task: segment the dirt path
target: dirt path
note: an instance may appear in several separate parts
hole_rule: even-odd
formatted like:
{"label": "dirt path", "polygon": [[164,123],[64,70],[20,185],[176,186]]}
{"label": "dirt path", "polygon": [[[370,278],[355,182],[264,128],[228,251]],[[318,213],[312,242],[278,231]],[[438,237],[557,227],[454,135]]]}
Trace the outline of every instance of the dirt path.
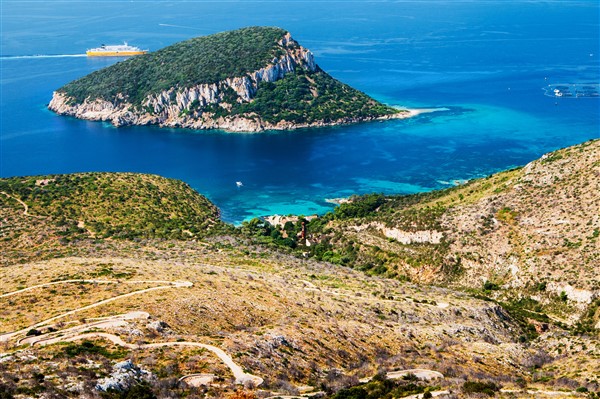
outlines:
{"label": "dirt path", "polygon": [[95,328],[100,329],[114,328],[119,327],[126,326],[128,320],[141,319],[148,319],[151,315],[146,312],[135,311],[128,313],[100,318],[90,319],[95,321],[90,322],[70,328],[59,330],[36,336],[30,336],[22,338],[17,341],[17,345],[27,344],[34,345],[39,342],[62,336],[74,336],[86,330]]}
{"label": "dirt path", "polygon": [[194,342],[167,342],[144,344],[139,345],[127,343],[117,336],[112,334],[99,332],[83,334],[68,337],[55,337],[37,341],[36,345],[44,346],[60,342],[70,342],[84,339],[97,338],[104,338],[117,345],[130,349],[141,349],[176,346],[187,346],[204,348],[214,353],[231,371],[237,384],[245,384],[249,382],[257,386],[263,382],[263,378],[247,373],[245,373],[241,367],[235,363],[229,355],[221,349],[211,345]]}
{"label": "dirt path", "polygon": [[0,294],[0,298],[6,297],[18,294],[39,288],[55,285],[69,283],[77,283],[81,282],[85,283],[108,284],[138,284],[151,283],[170,284],[178,286],[184,286],[183,283],[187,283],[191,284],[185,286],[191,286],[192,283],[186,282],[176,282],[161,280],[108,280],[86,279],[72,279],[70,280],[63,280],[50,282],[29,287],[4,294]]}
{"label": "dirt path", "polygon": [[354,294],[349,294],[321,288],[306,280],[298,280],[306,285],[302,288],[307,291],[311,291],[325,294],[329,294],[337,296],[344,297],[371,302],[375,302],[380,303],[384,302],[391,303],[403,303],[408,302],[417,303],[428,306],[442,308],[442,309],[447,308],[451,305],[445,302],[436,302],[435,304],[420,302],[416,302],[412,299],[403,299],[399,300],[395,299],[387,299],[375,298],[364,296],[357,296]]}
{"label": "dirt path", "polygon": [[441,373],[436,371],[425,369],[409,369],[405,370],[397,371],[387,373],[387,379],[398,379],[402,378],[407,375],[412,374],[418,378],[422,380],[428,380],[428,381],[436,379],[443,379],[444,375]]}
{"label": "dirt path", "polygon": [[572,391],[555,391],[533,390],[525,390],[505,389],[501,389],[500,392],[505,393],[526,393],[530,395],[534,395],[538,394],[552,396],[583,396],[586,394],[582,394]]}
{"label": "dirt path", "polygon": [[[148,288],[132,292],[103,300],[83,307],[72,310],[45,320],[15,332],[0,334],[0,342],[7,341],[17,335],[26,333],[30,330],[47,324],[51,322],[79,312],[103,305],[114,301],[133,296],[138,295],[157,290],[176,288],[190,287],[194,284],[188,281],[177,281],[173,282],[158,280],[154,281],[150,280],[141,280],[124,282],[118,281],[115,283],[123,283],[127,284],[140,283],[165,283],[166,285]],[[107,281],[105,280],[64,280],[68,282],[81,282],[86,281],[90,282]],[[31,287],[29,289],[39,288],[39,287],[62,282],[54,282]],[[27,291],[28,288],[6,294],[3,296],[8,296],[17,293]]]}
{"label": "dirt path", "polygon": [[[221,349],[211,345],[195,342],[165,342],[136,345],[127,343],[117,336],[113,334],[98,332],[78,334],[83,331],[90,328],[109,328],[121,326],[126,324],[125,320],[140,318],[149,318],[149,313],[136,311],[120,315],[96,318],[94,322],[85,324],[39,336],[27,337],[18,341],[18,344],[27,344],[44,346],[59,342],[69,342],[83,339],[100,337],[107,339],[117,345],[132,349],[140,349],[173,346],[188,346],[204,348],[215,354],[231,371],[237,384],[245,384],[250,383],[257,386],[263,383],[263,378],[245,372],[228,354]],[[43,326],[53,321],[81,311],[103,305],[110,302],[160,289],[180,288],[191,287],[193,283],[186,281],[143,280],[128,281],[96,280],[74,279],[45,283],[0,295],[0,297],[7,297],[39,288],[58,284],[87,282],[87,283],[110,284],[159,283],[166,285],[148,288],[110,298],[58,315],[18,331],[0,335],[0,342],[7,341],[17,335],[25,333],[34,328]]]}
{"label": "dirt path", "polygon": [[[415,375],[418,379],[429,381],[436,379],[443,379],[444,375],[441,373],[433,370],[423,369],[408,369],[404,370],[388,372],[385,376],[389,379],[399,379],[411,374]],[[359,382],[364,383],[368,382],[373,378],[371,377],[359,379]]]}
{"label": "dirt path", "polygon": [[27,204],[18,198],[15,197],[3,191],[0,193],[1,194],[3,194],[9,198],[10,198],[20,203],[24,208],[23,216],[24,215],[29,217],[40,218],[45,218],[44,216],[32,215],[31,216],[28,212],[29,209]]}

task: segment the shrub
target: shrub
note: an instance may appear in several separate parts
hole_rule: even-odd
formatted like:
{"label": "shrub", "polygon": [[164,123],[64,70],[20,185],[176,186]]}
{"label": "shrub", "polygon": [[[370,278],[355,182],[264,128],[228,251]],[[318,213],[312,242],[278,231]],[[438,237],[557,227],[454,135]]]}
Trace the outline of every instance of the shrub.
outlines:
{"label": "shrub", "polygon": [[67,357],[74,357],[79,355],[88,354],[97,354],[105,357],[111,359],[115,359],[122,358],[126,352],[122,351],[110,351],[104,347],[97,345],[90,341],[84,341],[80,344],[69,344],[64,348],[64,352]]}
{"label": "shrub", "polygon": [[8,385],[3,383],[0,383],[0,399],[13,399],[14,397],[14,391],[15,391],[14,387]]}
{"label": "shrub", "polygon": [[99,395],[104,399],[156,399],[157,397],[152,390],[150,386],[147,382],[141,382],[134,385],[130,388],[124,391],[115,391],[103,392]]}
{"label": "shrub", "polygon": [[483,286],[483,289],[487,291],[495,290],[499,290],[500,288],[500,286],[499,285],[488,280],[486,280]]}
{"label": "shrub", "polygon": [[466,381],[461,388],[464,393],[481,393],[485,394],[489,396],[493,396],[500,390],[499,386],[492,382],[474,381]]}

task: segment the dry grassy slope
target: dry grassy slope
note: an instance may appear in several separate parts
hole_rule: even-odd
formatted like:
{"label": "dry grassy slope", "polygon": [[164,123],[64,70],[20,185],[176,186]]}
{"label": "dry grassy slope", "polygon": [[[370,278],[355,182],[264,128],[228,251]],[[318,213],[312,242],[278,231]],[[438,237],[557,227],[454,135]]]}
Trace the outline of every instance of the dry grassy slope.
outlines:
{"label": "dry grassy slope", "polygon": [[[97,317],[137,310],[149,311],[153,318],[168,322],[173,332],[168,341],[179,338],[213,344],[223,348],[251,372],[265,378],[267,387],[290,387],[288,380],[294,385],[309,384],[317,386],[332,368],[342,370],[346,375],[370,376],[380,367],[399,369],[421,367],[439,370],[451,377],[489,376],[511,381],[506,375],[528,377],[527,366],[535,352],[516,342],[521,331],[497,305],[443,289],[426,287],[366,276],[362,273],[329,265],[292,258],[266,259],[259,255],[245,256],[235,250],[220,253],[198,249],[191,242],[175,249],[161,246],[141,248],[122,243],[97,250],[101,258],[65,258],[2,268],[1,283],[5,292],[65,277],[93,277],[110,265],[111,272],[133,279],[184,279],[194,282],[193,288],[159,291],[119,301],[73,315],[62,321],[68,325],[87,317]],[[54,303],[54,308],[35,311],[55,313],[74,308],[88,296],[105,297],[113,288],[106,287],[103,296],[98,293],[103,287],[77,292],[79,298],[68,298]],[[56,360],[67,367],[68,359],[53,358],[49,354],[58,352],[56,347],[26,349],[37,358],[34,365],[43,370]],[[11,313],[24,307],[13,299],[0,299],[6,325],[13,324],[11,317],[22,322],[19,312]],[[166,339],[149,334],[144,323],[132,323],[131,330],[136,328],[146,334],[142,337],[119,332],[126,339],[153,341]],[[148,259],[148,253],[160,252],[165,259],[157,260]],[[40,299],[49,296],[49,289],[39,289]],[[179,377],[184,372],[175,370],[172,377]],[[177,349],[173,349],[173,358],[177,361]],[[133,353],[138,359],[148,355]],[[228,378],[226,369],[218,372]],[[200,368],[188,372],[205,372]]]}
{"label": "dry grassy slope", "polygon": [[[473,182],[433,199],[414,205],[410,209],[422,210],[441,206],[446,209],[436,221],[449,244],[446,248],[430,244],[405,244],[384,238],[384,233],[396,229],[407,231],[405,222],[400,211],[374,218],[387,225],[358,230],[357,226],[347,221],[340,224],[346,235],[370,248],[376,245],[386,254],[388,262],[413,281],[430,282],[452,281],[458,285],[481,288],[486,279],[503,287],[534,292],[540,299],[565,292],[572,301],[585,304],[600,293],[600,236],[600,141],[596,140],[548,154],[520,169],[504,172]],[[417,267],[411,266],[405,261],[411,255],[430,247],[443,254],[443,262],[423,262]],[[536,291],[534,285],[545,283],[545,288]]]}
{"label": "dry grassy slope", "polygon": [[[335,368],[353,377],[371,376],[378,368],[399,369],[421,367],[442,371],[456,388],[463,378],[493,377],[508,384],[520,376],[532,384],[531,367],[549,360],[536,351],[544,351],[543,338],[531,345],[517,343],[523,332],[498,305],[445,289],[368,276],[353,270],[268,252],[232,238],[223,237],[203,242],[141,238],[134,240],[94,239],[86,227],[63,241],[65,228],[55,223],[65,206],[78,224],[81,215],[87,227],[102,214],[107,224],[124,223],[127,228],[147,221],[144,215],[164,218],[169,207],[154,208],[142,199],[114,205],[113,214],[99,198],[111,201],[122,192],[83,190],[80,202],[77,189],[67,198],[59,196],[44,206],[42,200],[51,190],[39,192],[35,185],[39,178],[21,178],[13,182],[23,189],[2,196],[2,226],[0,284],[3,293],[57,279],[97,277],[142,280],[191,280],[194,287],[155,291],[74,314],[63,320],[66,326],[77,325],[83,318],[107,316],[134,310],[146,311],[171,325],[171,334],[160,336],[148,330],[144,322],[132,322],[129,328],[114,331],[131,342],[183,339],[218,345],[251,372],[265,378],[265,388],[292,393],[297,384],[336,384]],[[91,381],[110,369],[112,361],[95,355],[85,355],[102,365],[97,371],[83,370],[83,360],[61,356],[61,345],[28,349],[1,363],[2,382],[19,380],[22,386],[35,384],[34,370],[50,376],[43,384],[61,387],[77,381]],[[76,286],[55,292],[50,288],[28,293],[19,300],[15,297],[1,298],[3,332],[45,318],[96,300],[146,287]],[[227,369],[209,354],[174,348],[157,351],[125,351],[120,358],[131,357],[163,377],[178,377],[189,372],[212,372],[230,379]],[[162,183],[173,189],[172,182],[158,177],[92,174],[92,182],[120,182],[120,178]],[[473,190],[479,183],[474,183],[453,193],[463,195],[463,207],[475,207],[483,201],[481,191]],[[524,172],[517,171],[491,178],[490,192],[499,184],[507,184],[507,192],[520,190],[507,177],[514,176],[522,187]],[[570,370],[575,349],[561,349],[557,370]],[[597,366],[598,351],[586,343],[590,371]],[[164,190],[153,182],[175,207],[178,189]],[[549,383],[563,386],[556,371],[543,369],[551,376]],[[493,233],[519,225],[500,221]],[[568,375],[582,384],[589,375]],[[27,216],[18,198],[30,204]],[[91,206],[72,209],[69,201]],[[100,345],[119,350],[106,342],[98,341]],[[41,194],[29,201],[32,191]],[[74,294],[56,298],[61,292]],[[14,350],[7,344],[1,351]],[[124,183],[125,193],[133,191]],[[399,244],[381,240],[393,247]]]}

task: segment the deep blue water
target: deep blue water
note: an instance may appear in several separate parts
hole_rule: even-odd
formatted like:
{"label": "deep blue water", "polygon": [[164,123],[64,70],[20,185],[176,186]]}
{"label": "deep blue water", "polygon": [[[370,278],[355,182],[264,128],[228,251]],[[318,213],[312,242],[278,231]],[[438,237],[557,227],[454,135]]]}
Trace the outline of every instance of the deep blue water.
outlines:
{"label": "deep blue water", "polygon": [[[251,217],[276,213],[320,213],[332,208],[324,199],[369,192],[408,193],[446,187],[454,181],[481,176],[526,163],[551,150],[600,137],[600,99],[546,97],[542,88],[555,83],[600,83],[600,4],[596,1],[129,1],[43,1],[2,0],[0,169],[1,177],[24,175],[92,171],[126,171],[152,173],[182,179],[220,206],[225,220],[238,223]],[[118,60],[59,56],[79,54],[101,43],[127,42],[153,50],[187,38],[250,25],[275,25],[289,30],[300,43],[314,51],[318,64],[337,78],[389,104],[429,108],[443,107],[449,110],[426,114],[407,120],[370,123],[341,127],[259,134],[234,134],[140,127],[115,128],[106,124],[56,116],[45,109],[53,90],[74,79]]]}

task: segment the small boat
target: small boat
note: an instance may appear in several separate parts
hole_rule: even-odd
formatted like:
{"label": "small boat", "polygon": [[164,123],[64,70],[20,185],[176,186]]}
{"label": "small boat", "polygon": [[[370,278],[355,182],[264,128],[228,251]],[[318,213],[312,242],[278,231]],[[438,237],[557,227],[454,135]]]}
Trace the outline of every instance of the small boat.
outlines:
{"label": "small boat", "polygon": [[240,181],[236,181],[236,186],[238,187],[242,187],[243,185],[244,184]]}

